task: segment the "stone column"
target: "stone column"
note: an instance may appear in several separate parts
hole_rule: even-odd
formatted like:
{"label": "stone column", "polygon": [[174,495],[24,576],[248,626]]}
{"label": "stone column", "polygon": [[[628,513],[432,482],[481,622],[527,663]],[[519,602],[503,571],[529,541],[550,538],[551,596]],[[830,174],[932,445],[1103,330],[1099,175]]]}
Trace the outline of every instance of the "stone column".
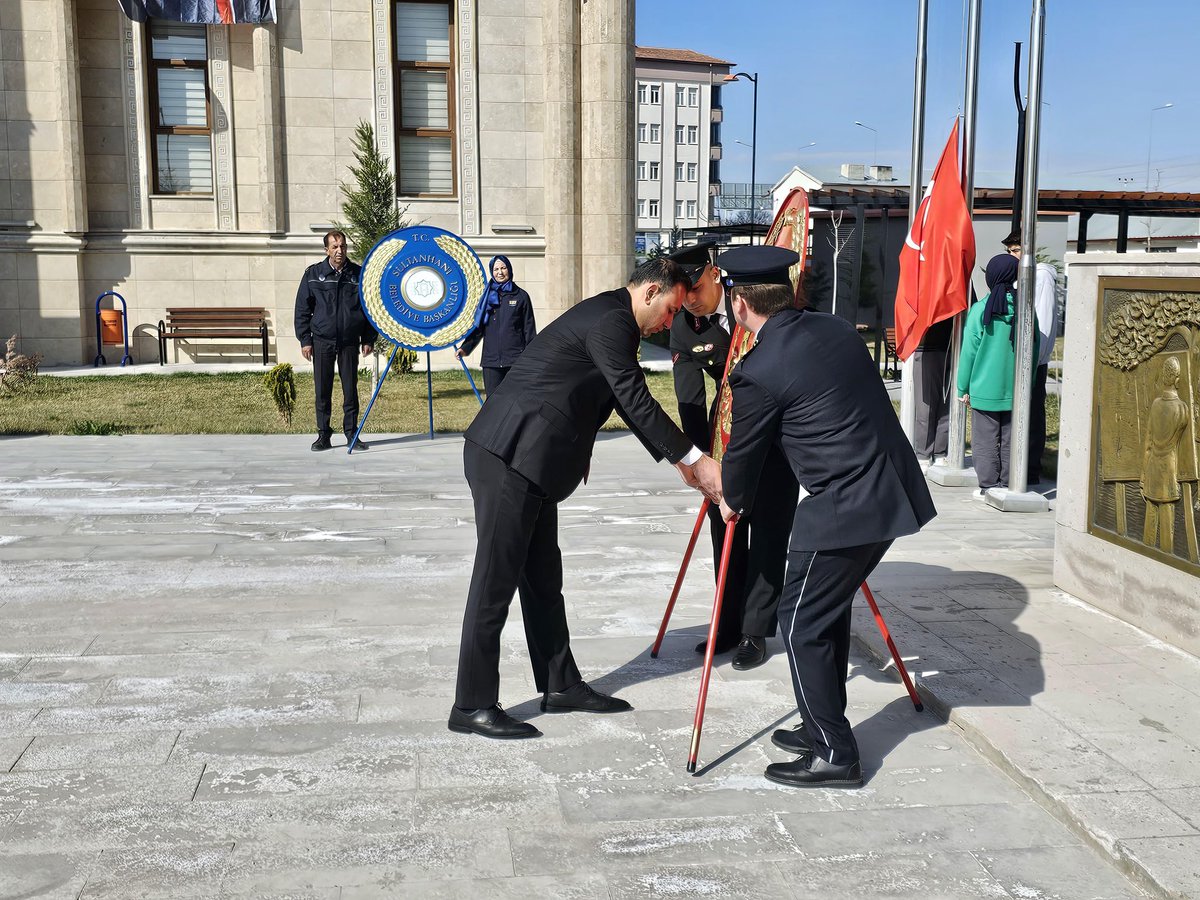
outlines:
{"label": "stone column", "polygon": [[59,125],[64,195],[61,226],[63,232],[78,233],[87,231],[87,205],[79,73],[80,63],[78,54],[75,4],[69,0],[53,0],[48,11],[49,19],[53,22],[52,51],[58,94],[55,115]]}
{"label": "stone column", "polygon": [[585,296],[623,285],[633,265],[634,189],[634,0],[590,0],[582,6],[581,22],[582,124],[583,151],[582,170],[582,216],[583,291]]}
{"label": "stone column", "polygon": [[543,0],[544,96],[544,124],[545,270],[544,303],[555,317],[585,297],[582,291],[580,206],[581,200],[580,61],[580,14],[576,4],[555,0]]}
{"label": "stone column", "polygon": [[283,194],[282,153],[282,134],[280,110],[280,75],[278,61],[277,24],[261,24],[253,28],[253,59],[259,87],[258,100],[259,180],[261,195],[261,217],[264,230],[274,233],[283,232],[282,203]]}

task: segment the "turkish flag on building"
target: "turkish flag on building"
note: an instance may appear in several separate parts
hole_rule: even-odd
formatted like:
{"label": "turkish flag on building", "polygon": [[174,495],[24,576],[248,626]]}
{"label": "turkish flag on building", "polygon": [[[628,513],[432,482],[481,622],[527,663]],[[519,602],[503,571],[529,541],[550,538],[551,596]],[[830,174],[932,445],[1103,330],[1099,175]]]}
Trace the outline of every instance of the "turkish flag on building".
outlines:
{"label": "turkish flag on building", "polygon": [[970,276],[975,260],[975,245],[971,219],[961,186],[958,151],[958,122],[956,118],[951,134],[923,197],[899,258],[900,269],[895,308],[896,345],[898,356],[904,361],[915,351],[929,327],[966,309],[969,302]]}

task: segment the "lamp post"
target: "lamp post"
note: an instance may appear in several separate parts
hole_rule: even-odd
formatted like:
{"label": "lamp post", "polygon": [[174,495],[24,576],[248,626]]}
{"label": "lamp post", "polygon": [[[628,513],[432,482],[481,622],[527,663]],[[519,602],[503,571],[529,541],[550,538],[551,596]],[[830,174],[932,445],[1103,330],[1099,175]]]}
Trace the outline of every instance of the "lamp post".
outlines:
{"label": "lamp post", "polygon": [[755,231],[756,167],[757,145],[756,131],[757,127],[757,99],[758,73],[751,74],[743,72],[725,76],[725,82],[731,82],[741,79],[749,80],[753,84],[752,105],[752,136],[751,140],[752,160],[750,191],[750,243],[754,244]]}
{"label": "lamp post", "polygon": [[[1167,103],[1150,109],[1150,118],[1148,132],[1148,142],[1145,186],[1144,190],[1148,193],[1150,186],[1151,159],[1152,149],[1152,143],[1154,119],[1154,113],[1160,110],[1168,109],[1173,107],[1172,101]],[[1147,214],[1146,221],[1146,228],[1147,232],[1146,241],[1146,252],[1150,251],[1152,232],[1152,226],[1151,217]]]}
{"label": "lamp post", "polygon": [[878,134],[876,129],[859,121],[855,120],[854,125],[872,131],[873,135],[873,157],[872,168],[877,170],[877,136]]}

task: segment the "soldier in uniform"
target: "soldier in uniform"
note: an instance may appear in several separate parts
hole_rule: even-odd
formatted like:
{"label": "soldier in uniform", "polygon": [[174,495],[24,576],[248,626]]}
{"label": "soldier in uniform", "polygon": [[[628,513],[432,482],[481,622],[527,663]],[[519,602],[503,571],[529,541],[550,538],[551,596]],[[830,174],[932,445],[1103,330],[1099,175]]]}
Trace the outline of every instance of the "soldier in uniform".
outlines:
{"label": "soldier in uniform", "polygon": [[756,503],[774,489],[765,480],[763,462],[773,447],[781,448],[801,488],[789,540],[787,576],[777,615],[804,724],[795,730],[777,730],[772,738],[776,745],[800,754],[796,761],[768,765],[766,778],[789,786],[859,787],[863,780],[857,745],[845,712],[852,598],[897,537],[916,532],[937,514],[913,450],[901,429],[877,369],[855,327],[836,316],[795,308],[787,269],[799,259],[794,252],[776,247],[735,248],[717,259],[727,272],[735,321],[755,334],[755,344],[730,373],[733,417],[730,440],[722,460],[723,500],[720,508],[726,522],[754,513]]}
{"label": "soldier in uniform", "polygon": [[[752,669],[766,661],[766,638],[776,634],[776,608],[783,589],[788,535],[799,488],[781,452],[776,449],[767,455],[765,481],[772,486],[768,496],[757,498],[755,513],[739,526],[733,540],[715,650],[716,654],[736,649],[731,665],[738,670]],[[675,390],[683,429],[696,446],[710,450],[720,386],[724,375],[734,323],[729,314],[718,268],[711,264],[711,254],[716,243],[708,242],[686,248],[671,255],[693,282],[681,312],[672,323],[670,335]],[[720,559],[726,530],[717,507],[708,507],[714,559]],[[706,403],[705,376],[713,380],[718,392],[710,409]],[[697,653],[705,653],[707,641],[697,644]]]}

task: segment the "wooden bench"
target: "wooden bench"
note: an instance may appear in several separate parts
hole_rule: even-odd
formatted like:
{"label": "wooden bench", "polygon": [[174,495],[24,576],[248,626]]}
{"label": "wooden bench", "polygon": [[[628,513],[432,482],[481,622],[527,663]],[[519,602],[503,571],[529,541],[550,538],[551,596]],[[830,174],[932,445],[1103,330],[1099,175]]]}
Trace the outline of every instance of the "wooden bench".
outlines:
{"label": "wooden bench", "polygon": [[167,341],[191,340],[196,338],[229,339],[257,339],[261,342],[263,366],[268,364],[268,335],[266,310],[262,308],[224,307],[194,307],[190,308],[168,308],[166,318],[158,323],[158,333],[160,365],[165,365]]}
{"label": "wooden bench", "polygon": [[899,380],[901,376],[900,369],[900,364],[896,342],[896,329],[893,327],[885,329],[884,350],[884,372],[890,367],[893,373],[892,380]]}

